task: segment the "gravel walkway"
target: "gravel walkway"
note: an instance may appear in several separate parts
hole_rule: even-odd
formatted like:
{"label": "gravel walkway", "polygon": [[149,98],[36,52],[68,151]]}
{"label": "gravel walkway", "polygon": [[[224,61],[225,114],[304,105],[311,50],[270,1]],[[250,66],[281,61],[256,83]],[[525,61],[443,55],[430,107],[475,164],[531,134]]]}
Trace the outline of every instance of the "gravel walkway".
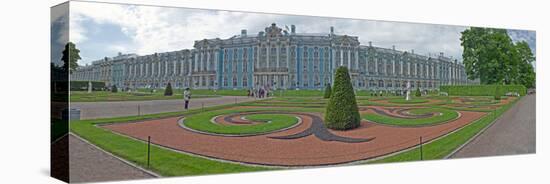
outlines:
{"label": "gravel walkway", "polygon": [[70,182],[96,182],[105,181],[122,180],[139,179],[152,178],[155,177],[122,161],[102,151],[73,135],[69,135],[69,156],[70,154],[69,162],[70,170],[69,168]]}
{"label": "gravel walkway", "polygon": [[[81,119],[90,119],[114,117],[129,116],[138,115],[138,108],[141,115],[148,114],[153,114],[167,112],[183,111],[184,103],[183,99],[179,100],[162,100],[140,101],[129,101],[107,102],[78,102],[70,103],[70,107],[81,109]],[[190,109],[199,108],[213,106],[235,103],[236,102],[243,102],[256,100],[255,98],[243,96],[221,96],[223,97],[203,98],[191,99],[189,106]]]}
{"label": "gravel walkway", "polygon": [[500,117],[493,125],[450,158],[464,158],[469,157],[492,156],[505,155],[520,154],[535,153],[536,149],[536,96],[533,94],[524,97],[515,105]]}

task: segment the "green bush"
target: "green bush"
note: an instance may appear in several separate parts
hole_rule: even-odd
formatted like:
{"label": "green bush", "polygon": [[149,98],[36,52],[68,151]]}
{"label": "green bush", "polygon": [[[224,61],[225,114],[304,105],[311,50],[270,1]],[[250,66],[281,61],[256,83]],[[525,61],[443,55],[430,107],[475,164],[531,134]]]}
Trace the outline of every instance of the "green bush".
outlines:
{"label": "green bush", "polygon": [[118,91],[117,86],[115,85],[113,85],[111,91],[113,93],[117,93]]}
{"label": "green bush", "polygon": [[494,92],[495,92],[494,95],[494,99],[496,100],[500,100],[501,98],[501,94],[500,90],[501,92],[500,88],[502,88],[500,86],[496,86],[496,88]]}
{"label": "green bush", "polygon": [[497,91],[497,86],[499,86],[498,93],[502,96],[509,92],[516,92],[522,96],[526,95],[527,89],[525,86],[521,85],[463,85],[461,86],[441,86],[440,89],[441,92],[446,92],[450,95],[457,96],[494,96]]}
{"label": "green bush", "polygon": [[360,126],[360,117],[354,92],[350,77],[348,71],[347,67],[338,67],[335,74],[335,79],[334,84],[332,90],[331,96],[328,103],[325,114],[325,123],[326,127],[333,129],[340,130],[346,130],[356,128]]}
{"label": "green bush", "polygon": [[173,94],[173,92],[172,87],[170,82],[169,82],[166,87],[164,92],[164,96],[172,96]]}
{"label": "green bush", "polygon": [[417,97],[421,97],[421,92],[419,88],[417,87],[416,91],[415,92],[415,96]]}
{"label": "green bush", "polygon": [[332,91],[331,86],[329,83],[326,87],[324,95],[324,98],[327,99],[331,97],[331,93]]}

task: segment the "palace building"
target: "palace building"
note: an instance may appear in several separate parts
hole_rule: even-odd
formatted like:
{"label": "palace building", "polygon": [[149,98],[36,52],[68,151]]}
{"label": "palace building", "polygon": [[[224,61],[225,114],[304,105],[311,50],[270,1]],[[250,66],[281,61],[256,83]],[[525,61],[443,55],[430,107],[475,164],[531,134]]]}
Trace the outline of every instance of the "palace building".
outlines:
{"label": "palace building", "polygon": [[295,25],[291,25],[290,30],[283,30],[274,23],[255,35],[249,35],[245,29],[239,34],[227,39],[206,39],[195,41],[194,48],[141,56],[133,54],[120,54],[114,57],[93,61],[91,65],[81,66],[71,74],[71,80],[84,81],[104,81],[108,87],[113,85],[124,88],[164,88],[169,81],[174,88],[217,89],[250,89],[258,87],[268,87],[274,89],[321,89],[333,82],[333,75],[337,67],[345,66],[349,69],[354,88],[361,90],[377,90],[400,91],[406,88],[406,83],[410,82],[412,88],[427,90],[438,89],[440,85],[461,85],[474,83],[466,77],[464,65],[442,53],[432,57],[416,54],[412,51],[400,51],[393,48],[374,47],[370,41],[367,45],[361,45],[356,36],[334,34],[334,28],[330,27],[329,33],[297,33]]}

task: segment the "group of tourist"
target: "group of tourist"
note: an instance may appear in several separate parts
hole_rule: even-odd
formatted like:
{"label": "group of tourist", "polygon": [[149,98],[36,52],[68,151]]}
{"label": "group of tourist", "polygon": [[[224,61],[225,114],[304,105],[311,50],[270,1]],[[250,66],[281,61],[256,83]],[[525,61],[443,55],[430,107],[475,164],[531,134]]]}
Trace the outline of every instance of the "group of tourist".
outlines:
{"label": "group of tourist", "polygon": [[268,87],[264,86],[261,87],[247,90],[248,95],[246,96],[251,97],[264,98],[269,97],[270,93],[270,89]]}

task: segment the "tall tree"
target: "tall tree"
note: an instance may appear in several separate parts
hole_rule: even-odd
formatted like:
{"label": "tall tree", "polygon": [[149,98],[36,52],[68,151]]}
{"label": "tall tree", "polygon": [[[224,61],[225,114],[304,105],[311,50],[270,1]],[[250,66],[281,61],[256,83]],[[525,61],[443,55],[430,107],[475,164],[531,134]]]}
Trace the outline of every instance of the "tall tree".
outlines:
{"label": "tall tree", "polygon": [[62,59],[62,60],[64,63],[63,69],[67,70],[72,73],[78,66],[78,65],[77,61],[81,59],[81,58],[79,55],[80,50],[76,48],[76,46],[74,43],[70,42],[68,42],[65,46],[65,48],[62,53],[63,54]]}
{"label": "tall tree", "polygon": [[529,70],[533,70],[529,66],[525,66],[526,61],[531,59],[527,53],[530,52],[529,46],[523,43],[516,45],[504,29],[484,28],[472,27],[462,32],[461,40],[461,44],[463,48],[463,59],[467,75],[469,79],[480,79],[481,84],[527,84],[531,75]]}
{"label": "tall tree", "polygon": [[521,42],[516,43],[516,48],[518,52],[521,64],[520,65],[519,69],[520,75],[519,79],[521,79],[519,83],[529,88],[533,87],[535,83],[536,74],[534,70],[533,63],[536,59],[531,50],[527,42],[523,41],[519,41]]}

